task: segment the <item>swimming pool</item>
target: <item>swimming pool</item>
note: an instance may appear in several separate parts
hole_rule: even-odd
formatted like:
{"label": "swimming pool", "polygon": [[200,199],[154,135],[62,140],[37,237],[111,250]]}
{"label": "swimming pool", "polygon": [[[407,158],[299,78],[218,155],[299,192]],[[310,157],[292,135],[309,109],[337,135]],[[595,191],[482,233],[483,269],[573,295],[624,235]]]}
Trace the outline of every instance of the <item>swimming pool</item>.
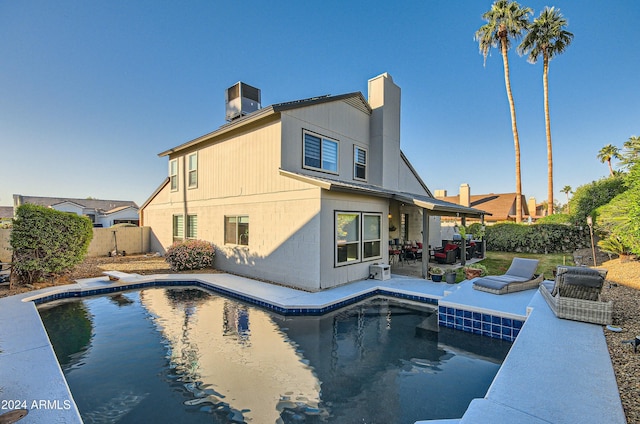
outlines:
{"label": "swimming pool", "polygon": [[38,308],[78,407],[85,423],[120,422],[286,423],[411,423],[421,419],[461,417],[472,398],[483,397],[512,343],[438,327],[436,312],[425,307],[383,298],[376,298],[318,317],[303,316],[283,317],[259,308],[197,288],[155,288],[45,304]]}

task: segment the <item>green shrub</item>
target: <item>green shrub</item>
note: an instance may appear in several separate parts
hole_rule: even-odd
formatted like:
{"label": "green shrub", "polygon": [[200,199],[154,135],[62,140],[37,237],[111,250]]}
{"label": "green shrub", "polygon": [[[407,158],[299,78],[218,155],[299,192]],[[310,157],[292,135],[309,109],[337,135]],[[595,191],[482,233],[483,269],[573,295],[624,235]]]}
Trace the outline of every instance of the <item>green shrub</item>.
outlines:
{"label": "green shrub", "polygon": [[504,223],[486,227],[487,250],[506,252],[545,253],[568,253],[578,249],[590,246],[590,239],[588,227],[580,227],[558,224],[539,224],[531,225],[511,223]]}
{"label": "green shrub", "polygon": [[467,233],[473,234],[472,235],[473,239],[479,240],[483,238],[485,235],[485,226],[480,223],[477,223],[477,222],[472,224],[467,227]]}
{"label": "green shrub", "polygon": [[620,176],[606,178],[578,187],[575,191],[569,203],[571,214],[571,221],[576,225],[585,225],[587,216],[591,215],[593,217],[594,211],[599,207],[608,203],[619,194],[624,192],[627,188],[624,183],[624,179]]}
{"label": "green shrub", "polygon": [[569,224],[572,222],[570,216],[567,214],[559,213],[549,215],[541,218],[536,221],[536,224]]}
{"label": "green shrub", "polygon": [[624,183],[626,190],[612,198],[609,202],[599,207],[590,214],[594,217],[595,229],[598,236],[603,239],[605,247],[600,246],[610,253],[619,253],[615,250],[624,250],[626,254],[633,253],[640,256],[640,162],[630,166],[629,172],[620,176]]}
{"label": "green shrub", "polygon": [[171,270],[178,271],[200,269],[212,267],[215,254],[215,246],[211,243],[201,240],[187,240],[183,241],[178,241],[168,248],[165,261],[169,263]]}
{"label": "green shrub", "polygon": [[610,237],[600,240],[597,244],[601,251],[607,253],[619,255],[621,256],[630,254],[630,248],[625,245],[619,237],[615,236],[610,236]]}
{"label": "green shrub", "polygon": [[60,274],[71,269],[83,260],[87,253],[90,242],[93,236],[92,224],[89,218],[40,206],[26,204],[18,207],[10,238],[10,242],[13,252],[14,271],[20,280],[30,284],[49,276]]}

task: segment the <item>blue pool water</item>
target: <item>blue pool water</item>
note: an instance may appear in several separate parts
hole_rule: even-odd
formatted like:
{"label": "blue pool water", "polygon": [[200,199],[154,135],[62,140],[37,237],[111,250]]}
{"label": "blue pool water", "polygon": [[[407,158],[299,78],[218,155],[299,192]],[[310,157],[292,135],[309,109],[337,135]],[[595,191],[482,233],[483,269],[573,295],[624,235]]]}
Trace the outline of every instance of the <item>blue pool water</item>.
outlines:
{"label": "blue pool water", "polygon": [[473,398],[483,397],[512,343],[437,327],[437,313],[424,307],[382,298],[372,299],[320,317],[282,317],[259,308],[196,288],[150,288],[106,296],[69,300],[40,305],[40,313],[80,412],[85,423],[189,422],[196,423],[413,423],[418,419],[460,418]]}

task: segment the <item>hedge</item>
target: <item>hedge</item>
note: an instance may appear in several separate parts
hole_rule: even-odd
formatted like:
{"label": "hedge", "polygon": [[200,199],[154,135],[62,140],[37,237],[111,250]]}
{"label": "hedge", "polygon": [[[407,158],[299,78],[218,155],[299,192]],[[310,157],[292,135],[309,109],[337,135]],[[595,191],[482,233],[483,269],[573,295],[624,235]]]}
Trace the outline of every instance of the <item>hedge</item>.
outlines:
{"label": "hedge", "polygon": [[45,277],[62,273],[71,269],[83,260],[87,253],[90,242],[93,236],[92,224],[88,217],[78,215],[31,204],[25,204],[18,207],[10,238],[10,242],[13,252],[14,271],[21,281],[28,283],[33,283]]}
{"label": "hedge", "polygon": [[577,249],[585,248],[590,246],[590,237],[588,227],[579,227],[560,224],[535,224],[531,225],[511,223],[502,223],[486,227],[486,233],[487,249],[495,251],[535,253],[570,253]]}

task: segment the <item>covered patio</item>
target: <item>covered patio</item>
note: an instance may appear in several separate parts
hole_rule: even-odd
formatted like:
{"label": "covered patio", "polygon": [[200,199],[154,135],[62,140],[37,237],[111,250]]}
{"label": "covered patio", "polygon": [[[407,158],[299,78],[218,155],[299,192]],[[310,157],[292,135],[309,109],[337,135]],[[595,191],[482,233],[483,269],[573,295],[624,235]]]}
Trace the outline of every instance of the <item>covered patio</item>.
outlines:
{"label": "covered patio", "polygon": [[[467,259],[468,246],[466,238],[461,238],[458,242],[460,251],[459,258],[451,263],[445,264],[436,262],[433,257],[436,250],[442,246],[443,240],[441,234],[440,217],[451,217],[461,219],[461,226],[466,226],[467,218],[478,219],[484,226],[484,216],[488,213],[484,211],[447,202],[430,197],[408,193],[398,193],[391,196],[389,208],[389,244],[400,246],[414,246],[412,254],[406,254],[409,250],[394,251],[396,257],[390,257],[389,262],[394,272],[405,275],[427,278],[429,267],[433,265],[443,268],[458,268],[468,263],[477,261],[472,253]],[[485,242],[483,240],[478,247],[482,257],[485,251]],[[423,247],[417,256],[415,247]]]}
{"label": "covered patio", "polygon": [[[391,274],[406,276],[416,278],[427,278],[422,276],[422,266],[423,262],[428,260],[428,256],[423,256],[423,259],[412,259],[390,263],[390,268]],[[444,264],[440,264],[436,262],[430,261],[427,266],[430,267],[437,266],[445,271],[450,270],[457,270],[463,266],[460,261],[450,265]],[[466,261],[466,265],[472,264],[482,260],[482,258],[475,257]]]}
{"label": "covered patio", "polygon": [[[420,179],[420,183],[425,194],[397,191],[363,183],[340,181],[325,177],[313,176],[280,170],[280,174],[292,178],[314,185],[328,191],[362,195],[388,200],[388,225],[382,224],[381,254],[384,262],[391,264],[393,258],[388,255],[387,246],[396,241],[403,245],[408,242],[414,242],[422,244],[422,258],[428,258],[421,261],[420,278],[427,278],[429,266],[429,250],[439,248],[442,242],[440,223],[440,217],[451,217],[461,219],[461,225],[466,226],[466,218],[478,219],[484,226],[484,215],[491,215],[485,211],[448,202],[434,198],[431,192]],[[464,266],[467,259],[465,254],[460,254],[460,266]],[[464,238],[461,242],[461,252],[466,252],[467,242]],[[485,250],[483,242],[482,253]]]}

